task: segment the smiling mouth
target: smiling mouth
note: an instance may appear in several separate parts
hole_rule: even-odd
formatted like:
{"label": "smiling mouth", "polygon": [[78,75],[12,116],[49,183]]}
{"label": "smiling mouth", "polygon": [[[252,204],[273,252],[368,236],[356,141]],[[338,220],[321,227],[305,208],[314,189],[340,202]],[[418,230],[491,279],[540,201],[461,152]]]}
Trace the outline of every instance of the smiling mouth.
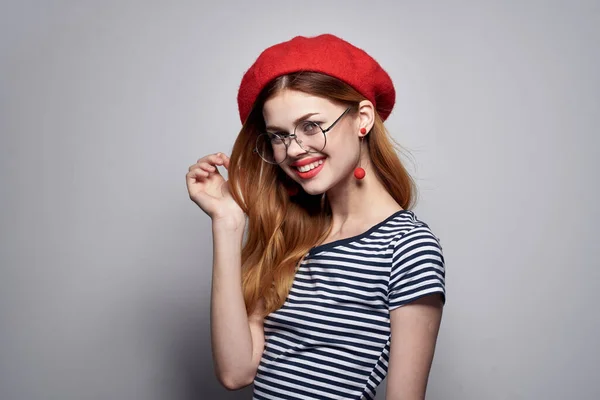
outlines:
{"label": "smiling mouth", "polygon": [[300,172],[304,172],[302,173],[308,172],[318,167],[323,164],[324,160],[325,159],[321,159],[319,160],[314,162],[306,165],[301,166],[297,166],[293,167],[295,169],[299,171]]}
{"label": "smiling mouth", "polygon": [[309,180],[315,178],[325,166],[325,159],[321,159],[312,163],[297,167],[296,166],[292,167],[298,177],[303,180]]}

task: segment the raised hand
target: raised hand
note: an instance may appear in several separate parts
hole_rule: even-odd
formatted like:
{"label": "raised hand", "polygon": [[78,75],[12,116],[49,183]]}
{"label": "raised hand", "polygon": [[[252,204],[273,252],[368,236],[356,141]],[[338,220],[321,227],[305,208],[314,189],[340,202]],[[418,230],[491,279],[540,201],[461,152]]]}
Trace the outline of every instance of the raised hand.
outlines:
{"label": "raised hand", "polygon": [[230,161],[228,156],[222,153],[218,153],[205,156],[189,167],[189,171],[186,175],[186,180],[188,192],[191,200],[195,202],[204,212],[212,218],[213,222],[220,222],[224,221],[235,226],[240,224],[243,226],[245,222],[245,217],[243,211],[235,201],[231,195],[228,182],[223,177],[216,166],[222,166],[228,170]]}

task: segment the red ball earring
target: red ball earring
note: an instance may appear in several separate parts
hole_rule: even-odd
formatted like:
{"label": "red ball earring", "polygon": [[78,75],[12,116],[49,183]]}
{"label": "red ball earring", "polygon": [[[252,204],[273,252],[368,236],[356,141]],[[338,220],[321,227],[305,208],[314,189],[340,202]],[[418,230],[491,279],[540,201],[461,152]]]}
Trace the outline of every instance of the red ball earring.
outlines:
{"label": "red ball earring", "polygon": [[[360,167],[361,161],[361,157],[360,157],[362,150],[362,142],[364,138],[364,136],[360,138],[361,140],[359,154],[359,167],[355,168],[354,173],[355,178],[359,180],[361,180],[365,177],[366,173],[364,169]],[[367,130],[363,127],[359,129],[362,134],[366,134]]]}

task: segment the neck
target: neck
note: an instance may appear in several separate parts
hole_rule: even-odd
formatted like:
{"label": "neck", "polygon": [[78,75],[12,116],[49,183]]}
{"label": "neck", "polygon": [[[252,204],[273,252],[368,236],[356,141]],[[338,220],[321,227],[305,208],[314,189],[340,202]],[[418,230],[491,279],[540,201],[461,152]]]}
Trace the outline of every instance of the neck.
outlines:
{"label": "neck", "polygon": [[376,175],[369,161],[363,160],[363,164],[366,174],[364,179],[358,180],[351,174],[336,186],[327,191],[326,196],[332,211],[332,233],[339,233],[346,227],[350,230],[359,229],[363,226],[369,226],[381,221],[393,213],[402,209],[399,205],[387,191]]}

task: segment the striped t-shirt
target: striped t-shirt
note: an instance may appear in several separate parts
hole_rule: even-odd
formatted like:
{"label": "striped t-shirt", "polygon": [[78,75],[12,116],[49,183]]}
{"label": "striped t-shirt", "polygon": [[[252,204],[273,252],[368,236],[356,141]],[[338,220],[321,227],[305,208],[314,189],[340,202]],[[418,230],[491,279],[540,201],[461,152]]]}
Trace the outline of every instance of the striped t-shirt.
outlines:
{"label": "striped t-shirt", "polygon": [[302,261],[295,275],[293,285],[283,306],[264,318],[265,347],[254,382],[253,399],[374,399],[377,388],[387,374],[391,340],[390,311],[427,294],[441,293],[445,301],[445,276],[444,259],[439,241],[427,225],[410,210],[401,210],[359,235],[313,247]]}

